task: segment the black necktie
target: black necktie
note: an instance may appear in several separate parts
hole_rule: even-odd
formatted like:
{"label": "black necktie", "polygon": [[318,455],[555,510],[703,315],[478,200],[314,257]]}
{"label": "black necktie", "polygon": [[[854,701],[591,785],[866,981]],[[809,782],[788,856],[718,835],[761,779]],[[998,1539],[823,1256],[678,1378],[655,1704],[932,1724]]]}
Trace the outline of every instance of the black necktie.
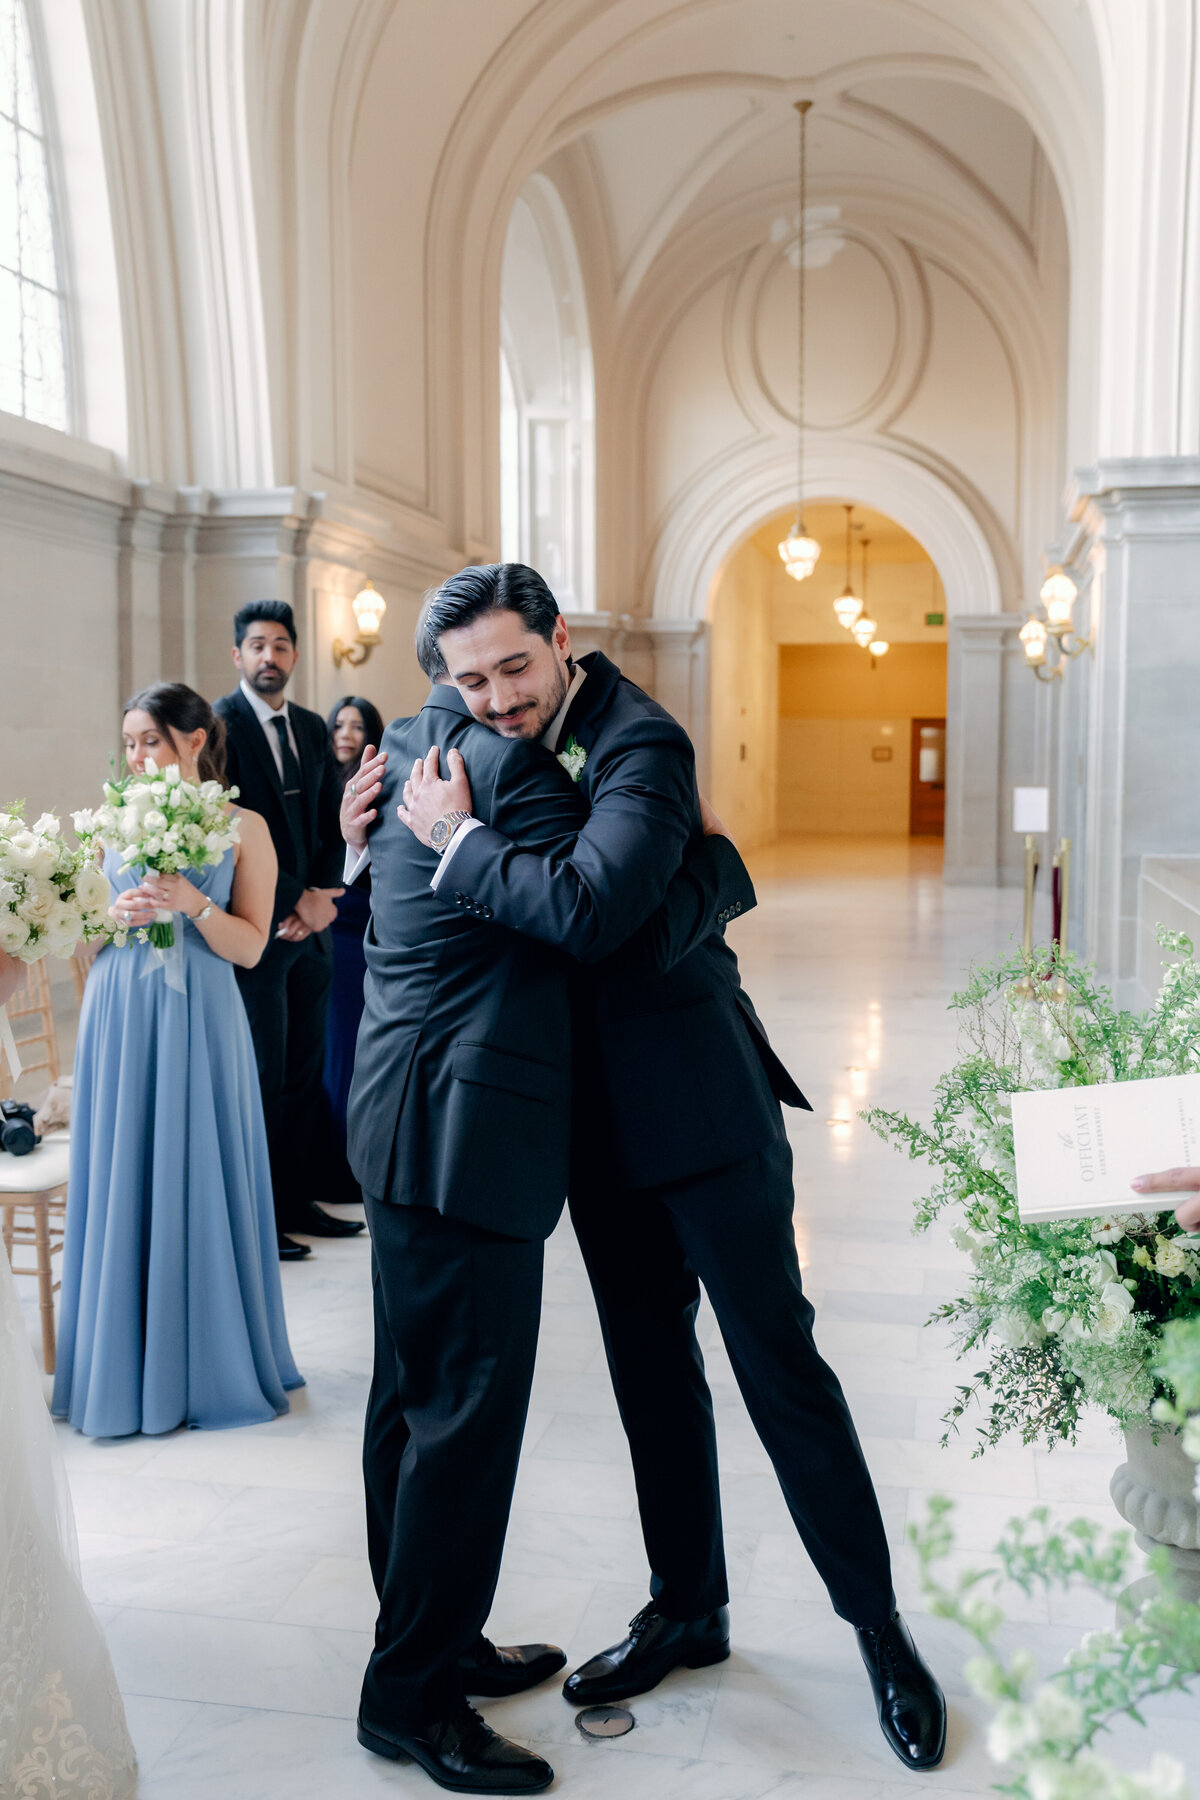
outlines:
{"label": "black necktie", "polygon": [[296,853],[296,875],[303,878],[306,873],[305,826],[301,774],[297,760],[292,749],[286,720],[277,714],[269,720],[278,737],[281,755],[283,796],[288,822]]}

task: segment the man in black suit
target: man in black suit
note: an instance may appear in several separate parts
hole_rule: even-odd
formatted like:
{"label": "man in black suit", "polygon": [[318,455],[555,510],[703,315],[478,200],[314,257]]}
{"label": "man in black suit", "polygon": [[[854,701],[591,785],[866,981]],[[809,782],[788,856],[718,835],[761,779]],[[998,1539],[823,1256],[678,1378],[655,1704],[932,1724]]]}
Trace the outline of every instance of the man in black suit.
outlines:
{"label": "man in black suit", "polygon": [[715,930],[670,971],[649,976],[601,960],[648,917],[703,825],[690,741],[675,721],[599,652],[573,663],[566,625],[539,576],[514,564],[462,570],[427,600],[417,640],[427,674],[444,666],[478,719],[506,737],[527,738],[552,697],[564,696],[556,749],[589,807],[589,817],[569,853],[537,853],[475,817],[463,759],[451,752],[448,781],[415,766],[400,814],[421,838],[436,830],[450,837],[435,882],[446,909],[476,911],[592,966],[578,993],[571,1212],[598,1305],[612,1378],[632,1454],[651,1574],[651,1602],[632,1622],[629,1636],[576,1670],[563,1691],[578,1704],[616,1701],[653,1687],[672,1667],[710,1664],[727,1657],[729,1626],[712,1406],[693,1325],[702,1281],[710,1297],[747,1408],[774,1466],[795,1524],[839,1614],[855,1626],[888,1744],[910,1768],[934,1767],[945,1750],[945,1702],[894,1605],[888,1546],[870,1476],[838,1380],[816,1349],[794,1241],[791,1156],[779,1104],[808,1105],[772,1050],[738,977],[736,959]]}
{"label": "man in black suit", "polygon": [[[383,1756],[412,1755],[437,1782],[463,1792],[536,1792],[553,1778],[544,1760],[494,1734],[466,1703],[465,1695],[512,1695],[557,1673],[566,1657],[549,1644],[497,1650],[482,1634],[498,1575],[531,1383],[540,1307],[543,1243],[560,1216],[567,1190],[570,1131],[570,1017],[567,958],[532,938],[495,929],[485,905],[445,909],[431,887],[439,856],[402,827],[390,802],[417,749],[438,756],[465,746],[472,760],[477,815],[549,856],[568,852],[586,816],[579,792],[543,748],[481,728],[454,686],[434,687],[419,717],[388,726],[381,758],[367,757],[343,805],[343,829],[357,858],[371,822],[372,916],[366,940],[368,979],[348,1112],[351,1164],[363,1190],[373,1246],[376,1359],[364,1443],[370,1561],[380,1604],[375,1646],[364,1681],[357,1734],[364,1746]],[[680,955],[709,924],[727,870],[717,855],[696,854],[672,884],[666,906],[623,954],[647,967]],[[372,772],[385,759],[392,766],[381,795]]]}
{"label": "man in black suit", "polygon": [[291,1230],[314,1236],[351,1236],[364,1229],[361,1221],[338,1220],[315,1204],[311,1194],[312,1170],[327,1164],[330,1148],[321,1138],[328,1116],[322,1084],[326,1016],[332,979],[332,957],[328,928],[335,915],[343,853],[339,821],[340,785],[325,722],[319,715],[286,700],[284,691],[299,657],[292,607],[282,601],[260,601],[243,606],[235,617],[233,660],[241,675],[239,687],[214,703],[226,727],[227,772],[244,805],[265,817],[279,858],[272,938],[255,968],[236,971],[255,1047],[268,1136],[280,1257],[288,1261],[308,1256],[311,1248],[284,1235]]}

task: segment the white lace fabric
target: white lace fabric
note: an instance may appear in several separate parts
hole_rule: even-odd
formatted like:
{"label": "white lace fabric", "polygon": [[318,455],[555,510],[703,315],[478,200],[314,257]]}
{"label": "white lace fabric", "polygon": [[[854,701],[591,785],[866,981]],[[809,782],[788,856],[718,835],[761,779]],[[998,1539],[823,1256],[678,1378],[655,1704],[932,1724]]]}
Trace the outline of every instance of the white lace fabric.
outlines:
{"label": "white lace fabric", "polygon": [[80,1585],[73,1519],[69,1493],[6,1256],[0,1246],[0,1795],[6,1800],[125,1800],[134,1793],[136,1761],[116,1680],[100,1626]]}

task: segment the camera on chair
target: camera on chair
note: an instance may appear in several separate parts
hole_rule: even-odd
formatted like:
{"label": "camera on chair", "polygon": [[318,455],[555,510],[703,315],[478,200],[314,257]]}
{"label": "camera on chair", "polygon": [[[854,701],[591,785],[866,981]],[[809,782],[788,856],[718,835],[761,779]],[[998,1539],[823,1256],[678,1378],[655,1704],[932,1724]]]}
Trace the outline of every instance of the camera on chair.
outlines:
{"label": "camera on chair", "polygon": [[34,1109],[27,1103],[9,1100],[0,1102],[0,1150],[18,1156],[31,1153],[41,1141],[34,1128]]}

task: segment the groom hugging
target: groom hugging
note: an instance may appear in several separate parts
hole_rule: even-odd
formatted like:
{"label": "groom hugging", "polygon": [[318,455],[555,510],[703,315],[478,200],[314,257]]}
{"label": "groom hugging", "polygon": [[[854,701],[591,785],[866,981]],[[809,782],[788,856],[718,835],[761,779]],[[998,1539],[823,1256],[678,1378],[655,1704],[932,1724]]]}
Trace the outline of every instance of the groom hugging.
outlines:
{"label": "groom hugging", "polygon": [[429,596],[418,631],[418,656],[436,685],[420,718],[390,726],[382,756],[365,763],[342,820],[353,851],[375,817],[368,996],[352,1098],[351,1151],[375,1241],[378,1349],[365,1463],[380,1617],[359,1730],[371,1749],[414,1755],[437,1781],[461,1791],[532,1792],[550,1782],[548,1764],[489,1732],[462,1696],[515,1691],[551,1674],[565,1659],[546,1645],[499,1652],[481,1637],[499,1565],[533,1363],[543,1238],[554,1225],[565,1189],[596,1299],[611,1373],[632,1456],[651,1576],[649,1601],[623,1639],[568,1678],[563,1693],[576,1704],[617,1701],[654,1687],[672,1668],[719,1662],[730,1648],[713,1411],[693,1325],[704,1282],[749,1413],[774,1465],[795,1524],[838,1612],[856,1628],[887,1741],[910,1768],[933,1767],[944,1751],[944,1702],[893,1604],[888,1550],[873,1489],[838,1381],[816,1350],[793,1239],[790,1155],[779,1104],[807,1105],[767,1042],[721,931],[755,900],[740,858],[696,793],[692,747],[683,729],[599,652],[576,662],[553,596],[532,569],[504,565],[465,569]]}

